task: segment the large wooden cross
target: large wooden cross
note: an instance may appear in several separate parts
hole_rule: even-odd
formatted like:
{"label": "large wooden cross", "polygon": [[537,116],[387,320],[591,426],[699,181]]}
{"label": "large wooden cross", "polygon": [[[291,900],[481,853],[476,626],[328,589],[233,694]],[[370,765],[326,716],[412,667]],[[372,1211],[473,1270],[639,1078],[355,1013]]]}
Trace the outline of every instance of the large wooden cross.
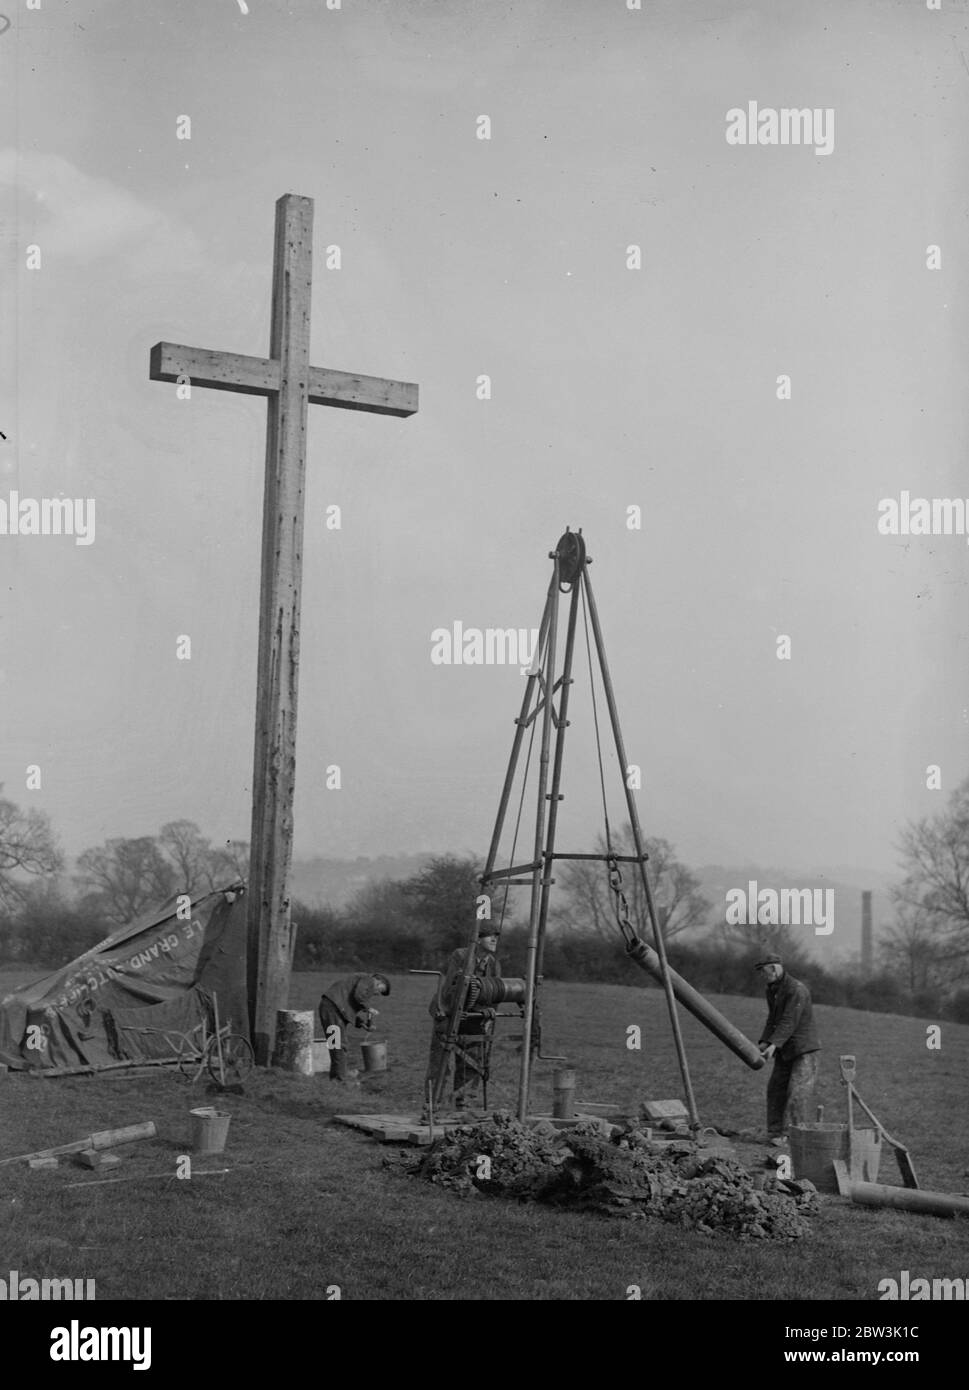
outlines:
{"label": "large wooden cross", "polygon": [[150,350],[150,379],[266,396],[268,400],[255,737],[248,915],[249,1020],[258,1063],[268,1066],[274,1043],[277,1009],[286,1008],[292,949],[290,879],[292,851],[307,406],[311,403],[405,417],[418,410],[418,385],[313,367],[309,365],[313,199],[288,194],[277,200],[269,357],[255,357],[160,342]]}

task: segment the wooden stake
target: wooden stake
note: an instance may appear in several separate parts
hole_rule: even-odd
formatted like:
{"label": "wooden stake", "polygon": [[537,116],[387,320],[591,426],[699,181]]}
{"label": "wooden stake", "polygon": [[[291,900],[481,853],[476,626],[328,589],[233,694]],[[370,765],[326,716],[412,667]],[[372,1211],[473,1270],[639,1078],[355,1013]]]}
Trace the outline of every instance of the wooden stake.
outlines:
{"label": "wooden stake", "polygon": [[221,1087],[225,1088],[225,1074],[224,1063],[220,1031],[220,1023],[218,1007],[217,995],[213,990],[213,998],[216,1044],[219,1068],[220,1082]]}

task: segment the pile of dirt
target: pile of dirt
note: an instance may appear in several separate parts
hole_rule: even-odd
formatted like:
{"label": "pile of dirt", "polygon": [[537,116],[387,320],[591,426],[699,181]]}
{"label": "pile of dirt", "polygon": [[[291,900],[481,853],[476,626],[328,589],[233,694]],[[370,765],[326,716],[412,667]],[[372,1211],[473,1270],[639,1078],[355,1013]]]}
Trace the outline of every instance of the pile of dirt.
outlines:
{"label": "pile of dirt", "polygon": [[743,1239],[795,1240],[809,1233],[808,1217],[819,1211],[819,1199],[809,1184],[790,1191],[773,1175],[753,1175],[733,1158],[709,1153],[687,1140],[661,1145],[633,1128],[606,1136],[596,1121],[561,1132],[549,1126],[525,1127],[508,1112],[497,1112],[491,1119],[452,1130],[428,1149],[398,1159],[411,1173],[461,1195],[490,1194],[631,1218],[653,1217],[711,1234],[725,1232]]}

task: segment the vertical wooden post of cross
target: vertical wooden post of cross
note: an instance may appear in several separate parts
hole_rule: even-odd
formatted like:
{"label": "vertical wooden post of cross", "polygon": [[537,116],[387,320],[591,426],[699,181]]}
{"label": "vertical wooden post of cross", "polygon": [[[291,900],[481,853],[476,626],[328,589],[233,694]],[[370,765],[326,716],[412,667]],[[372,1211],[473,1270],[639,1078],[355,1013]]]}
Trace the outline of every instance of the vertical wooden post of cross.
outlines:
{"label": "vertical wooden post of cross", "polygon": [[270,358],[280,361],[279,389],[269,396],[264,494],[256,714],[254,746],[248,920],[250,980],[255,980],[255,1008],[251,1023],[257,1064],[269,1064],[277,1010],[286,1008],[292,952],[290,874],[292,858],[301,589],[309,370],[313,205],[309,198],[288,197],[277,202],[273,277]]}
{"label": "vertical wooden post of cross", "polygon": [[310,403],[404,418],[418,411],[417,384],[310,366],[309,359],[312,264],[313,200],[289,193],[277,200],[276,209],[270,354],[266,359],[160,341],[151,348],[149,372],[153,380],[266,396],[268,403],[262,546],[256,719],[254,752],[248,914],[248,970],[250,1027],[257,1062],[267,1066],[271,1058],[277,1012],[286,1007],[292,954],[290,879],[292,852],[307,408]]}

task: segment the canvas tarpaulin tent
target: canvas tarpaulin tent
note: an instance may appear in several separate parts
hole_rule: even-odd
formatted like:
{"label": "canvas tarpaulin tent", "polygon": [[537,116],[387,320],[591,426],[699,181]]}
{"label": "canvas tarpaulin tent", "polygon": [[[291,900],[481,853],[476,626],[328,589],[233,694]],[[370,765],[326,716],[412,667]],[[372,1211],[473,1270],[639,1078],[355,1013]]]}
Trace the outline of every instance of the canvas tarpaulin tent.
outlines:
{"label": "canvas tarpaulin tent", "polygon": [[191,900],[177,897],[121,928],[70,964],[0,1001],[0,1061],[13,1068],[46,1070],[103,1066],[113,1062],[163,1056],[167,1047],[164,1032],[190,1032],[208,1011],[212,994],[218,997],[220,1023],[231,1023],[232,1031],[249,1036],[246,991],[246,909],[243,884],[237,882]]}

